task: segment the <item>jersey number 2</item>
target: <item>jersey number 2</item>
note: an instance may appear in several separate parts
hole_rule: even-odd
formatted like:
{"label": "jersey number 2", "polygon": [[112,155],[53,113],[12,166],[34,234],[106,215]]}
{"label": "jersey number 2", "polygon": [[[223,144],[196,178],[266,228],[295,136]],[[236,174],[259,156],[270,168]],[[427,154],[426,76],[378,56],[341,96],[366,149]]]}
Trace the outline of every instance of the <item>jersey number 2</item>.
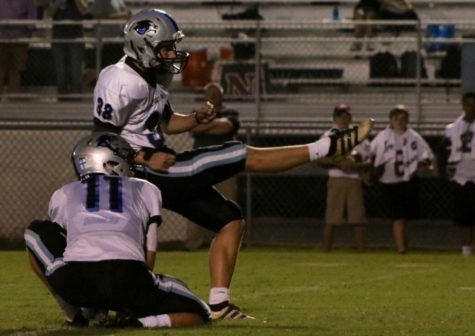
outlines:
{"label": "jersey number 2", "polygon": [[403,151],[401,150],[396,150],[396,159],[394,165],[395,174],[397,177],[401,177],[404,176],[404,170]]}

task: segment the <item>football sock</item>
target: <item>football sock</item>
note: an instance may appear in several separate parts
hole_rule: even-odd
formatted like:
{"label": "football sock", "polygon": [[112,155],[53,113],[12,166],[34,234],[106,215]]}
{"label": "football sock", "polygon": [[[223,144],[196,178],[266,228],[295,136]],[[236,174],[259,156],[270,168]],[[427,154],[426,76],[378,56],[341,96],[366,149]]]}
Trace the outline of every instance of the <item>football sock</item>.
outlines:
{"label": "football sock", "polygon": [[310,162],[326,156],[329,154],[331,142],[331,138],[329,137],[324,137],[312,143],[308,144]]}
{"label": "football sock", "polygon": [[139,318],[140,324],[141,322],[143,326],[147,328],[162,327],[171,327],[171,320],[168,314],[163,314],[161,315],[156,315],[148,316],[143,318]]}
{"label": "football sock", "polygon": [[229,301],[229,288],[221,287],[213,287],[215,288],[211,288],[209,296],[209,303],[210,305],[214,305],[227,301]]}

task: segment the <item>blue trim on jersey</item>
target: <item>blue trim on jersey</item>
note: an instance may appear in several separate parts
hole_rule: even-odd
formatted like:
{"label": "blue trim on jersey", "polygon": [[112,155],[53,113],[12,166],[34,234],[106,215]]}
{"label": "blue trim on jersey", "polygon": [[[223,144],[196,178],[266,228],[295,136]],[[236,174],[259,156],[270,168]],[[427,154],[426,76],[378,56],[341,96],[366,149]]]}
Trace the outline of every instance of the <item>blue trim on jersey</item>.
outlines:
{"label": "blue trim on jersey", "polygon": [[156,132],[154,133],[145,135],[150,144],[154,148],[159,148],[165,145],[165,140],[163,137],[163,135],[158,132]]}
{"label": "blue trim on jersey", "polygon": [[155,283],[162,291],[174,293],[181,296],[186,297],[193,300],[201,305],[204,309],[210,313],[210,310],[207,304],[197,296],[191,292],[188,288],[185,283],[178,279],[168,275],[164,274],[156,274],[155,277]]}
{"label": "blue trim on jersey", "polygon": [[94,212],[99,211],[99,184],[98,175],[93,175],[87,182],[87,190],[86,209],[91,212]]}
{"label": "blue trim on jersey", "polygon": [[110,181],[110,191],[109,189],[110,195],[110,210],[116,212],[122,213],[123,211],[123,205],[122,184],[122,179],[118,178],[111,178]]}
{"label": "blue trim on jersey", "polygon": [[144,167],[147,172],[158,176],[179,177],[192,176],[211,168],[235,163],[240,161],[245,160],[247,151],[245,146],[241,145],[236,146],[232,146],[216,152],[206,152],[198,155],[189,160],[176,162],[176,164],[169,168],[168,173],[163,173]]}
{"label": "blue trim on jersey", "polygon": [[[192,162],[197,162],[205,158],[211,158],[215,157],[224,156],[227,154],[238,153],[235,155],[239,155],[238,151],[239,153],[243,148],[242,144],[239,143],[239,144],[228,147],[224,147],[218,151],[210,151],[201,153],[195,156],[190,160],[182,161],[177,162],[174,166],[175,167],[182,167],[189,166],[191,161]],[[246,152],[243,153],[243,154],[238,157],[240,157],[244,158]],[[220,162],[220,160],[215,160],[213,159],[214,162]]]}
{"label": "blue trim on jersey", "polygon": [[45,276],[49,276],[55,272],[58,269],[62,267],[67,265],[67,263],[62,259],[64,258],[58,258],[54,260],[52,264],[49,265],[45,273]]}
{"label": "blue trim on jersey", "polygon": [[26,229],[24,236],[27,247],[34,253],[36,257],[40,260],[46,270],[52,263],[55,259],[54,255],[53,255],[43,243],[39,235],[30,229]]}

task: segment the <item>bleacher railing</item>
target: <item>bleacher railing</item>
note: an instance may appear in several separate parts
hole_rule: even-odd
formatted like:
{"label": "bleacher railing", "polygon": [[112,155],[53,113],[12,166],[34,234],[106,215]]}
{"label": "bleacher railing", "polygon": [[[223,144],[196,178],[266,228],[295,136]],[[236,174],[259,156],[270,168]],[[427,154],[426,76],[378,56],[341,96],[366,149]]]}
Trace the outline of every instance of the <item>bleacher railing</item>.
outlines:
{"label": "bleacher railing", "polygon": [[[205,67],[193,70],[193,63],[182,76],[176,76],[173,83],[177,98],[191,100],[197,98],[204,80],[217,80],[230,85],[226,98],[254,102],[259,117],[262,102],[279,100],[294,101],[308,101],[310,96],[315,102],[333,100],[352,92],[362,92],[361,100],[366,100],[368,91],[374,97],[379,95],[385,97],[387,92],[392,90],[404,94],[404,99],[409,99],[418,120],[422,120],[424,100],[429,98],[450,100],[452,92],[458,94],[461,83],[461,78],[442,78],[436,74],[447,49],[451,45],[462,46],[475,43],[475,20],[373,21],[356,21],[343,19],[338,21],[314,20],[293,21],[271,20],[183,21],[181,27],[187,36],[181,44],[182,48],[189,50],[193,56],[199,51],[205,50]],[[16,39],[0,38],[0,44],[24,43],[29,45],[30,50],[26,71],[22,73],[22,88],[20,92],[9,92],[7,87],[0,95],[2,99],[20,99],[25,98],[51,101],[58,98],[90,98],[94,81],[103,65],[103,58],[108,52],[107,44],[122,44],[122,36],[103,36],[103,29],[109,26],[121,26],[123,21],[86,20],[78,23],[84,26],[85,37],[73,39],[54,39],[51,35],[52,21],[1,21],[0,27],[33,27],[30,36]],[[50,52],[53,43],[83,43],[86,47],[82,76],[83,86],[81,92],[59,95],[55,83],[55,64]],[[413,77],[372,77],[370,73],[370,60],[376,53],[390,51],[398,58],[406,51],[414,51],[417,56]],[[363,24],[375,27],[377,34],[371,37],[359,38],[354,37],[354,26]],[[436,26],[451,26],[455,34],[446,37],[428,35],[429,28]],[[55,21],[54,24],[77,25],[78,21]],[[355,51],[350,50],[354,43],[363,44],[362,49]],[[231,50],[235,58],[222,57],[225,50]],[[225,76],[237,71],[233,78],[241,83],[233,82]],[[239,77],[239,72],[244,72],[253,77]],[[424,63],[425,71],[421,66],[421,59]]]}

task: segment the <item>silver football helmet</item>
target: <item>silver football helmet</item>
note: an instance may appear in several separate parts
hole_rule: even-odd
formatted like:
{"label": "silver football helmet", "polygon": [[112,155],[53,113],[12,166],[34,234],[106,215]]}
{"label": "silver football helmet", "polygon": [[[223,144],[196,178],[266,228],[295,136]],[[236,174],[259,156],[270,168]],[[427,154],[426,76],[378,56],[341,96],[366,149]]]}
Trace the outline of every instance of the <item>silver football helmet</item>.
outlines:
{"label": "silver football helmet", "polygon": [[[126,24],[124,28],[124,39],[125,37],[124,51],[126,55],[137,60],[146,68],[155,68],[163,72],[173,74],[177,74],[182,72],[186,66],[189,55],[187,52],[176,50],[176,44],[184,38],[184,35],[173,18],[167,12],[157,9],[147,9],[139,12],[131,17]],[[175,57],[167,57],[161,53],[163,50],[170,51],[174,51]]]}
{"label": "silver football helmet", "polygon": [[80,139],[73,149],[72,156],[72,161],[77,175],[82,181],[88,178],[93,174],[103,174],[111,176],[128,176],[132,175],[132,162],[134,151],[126,141],[117,134],[109,132],[96,132]]}

